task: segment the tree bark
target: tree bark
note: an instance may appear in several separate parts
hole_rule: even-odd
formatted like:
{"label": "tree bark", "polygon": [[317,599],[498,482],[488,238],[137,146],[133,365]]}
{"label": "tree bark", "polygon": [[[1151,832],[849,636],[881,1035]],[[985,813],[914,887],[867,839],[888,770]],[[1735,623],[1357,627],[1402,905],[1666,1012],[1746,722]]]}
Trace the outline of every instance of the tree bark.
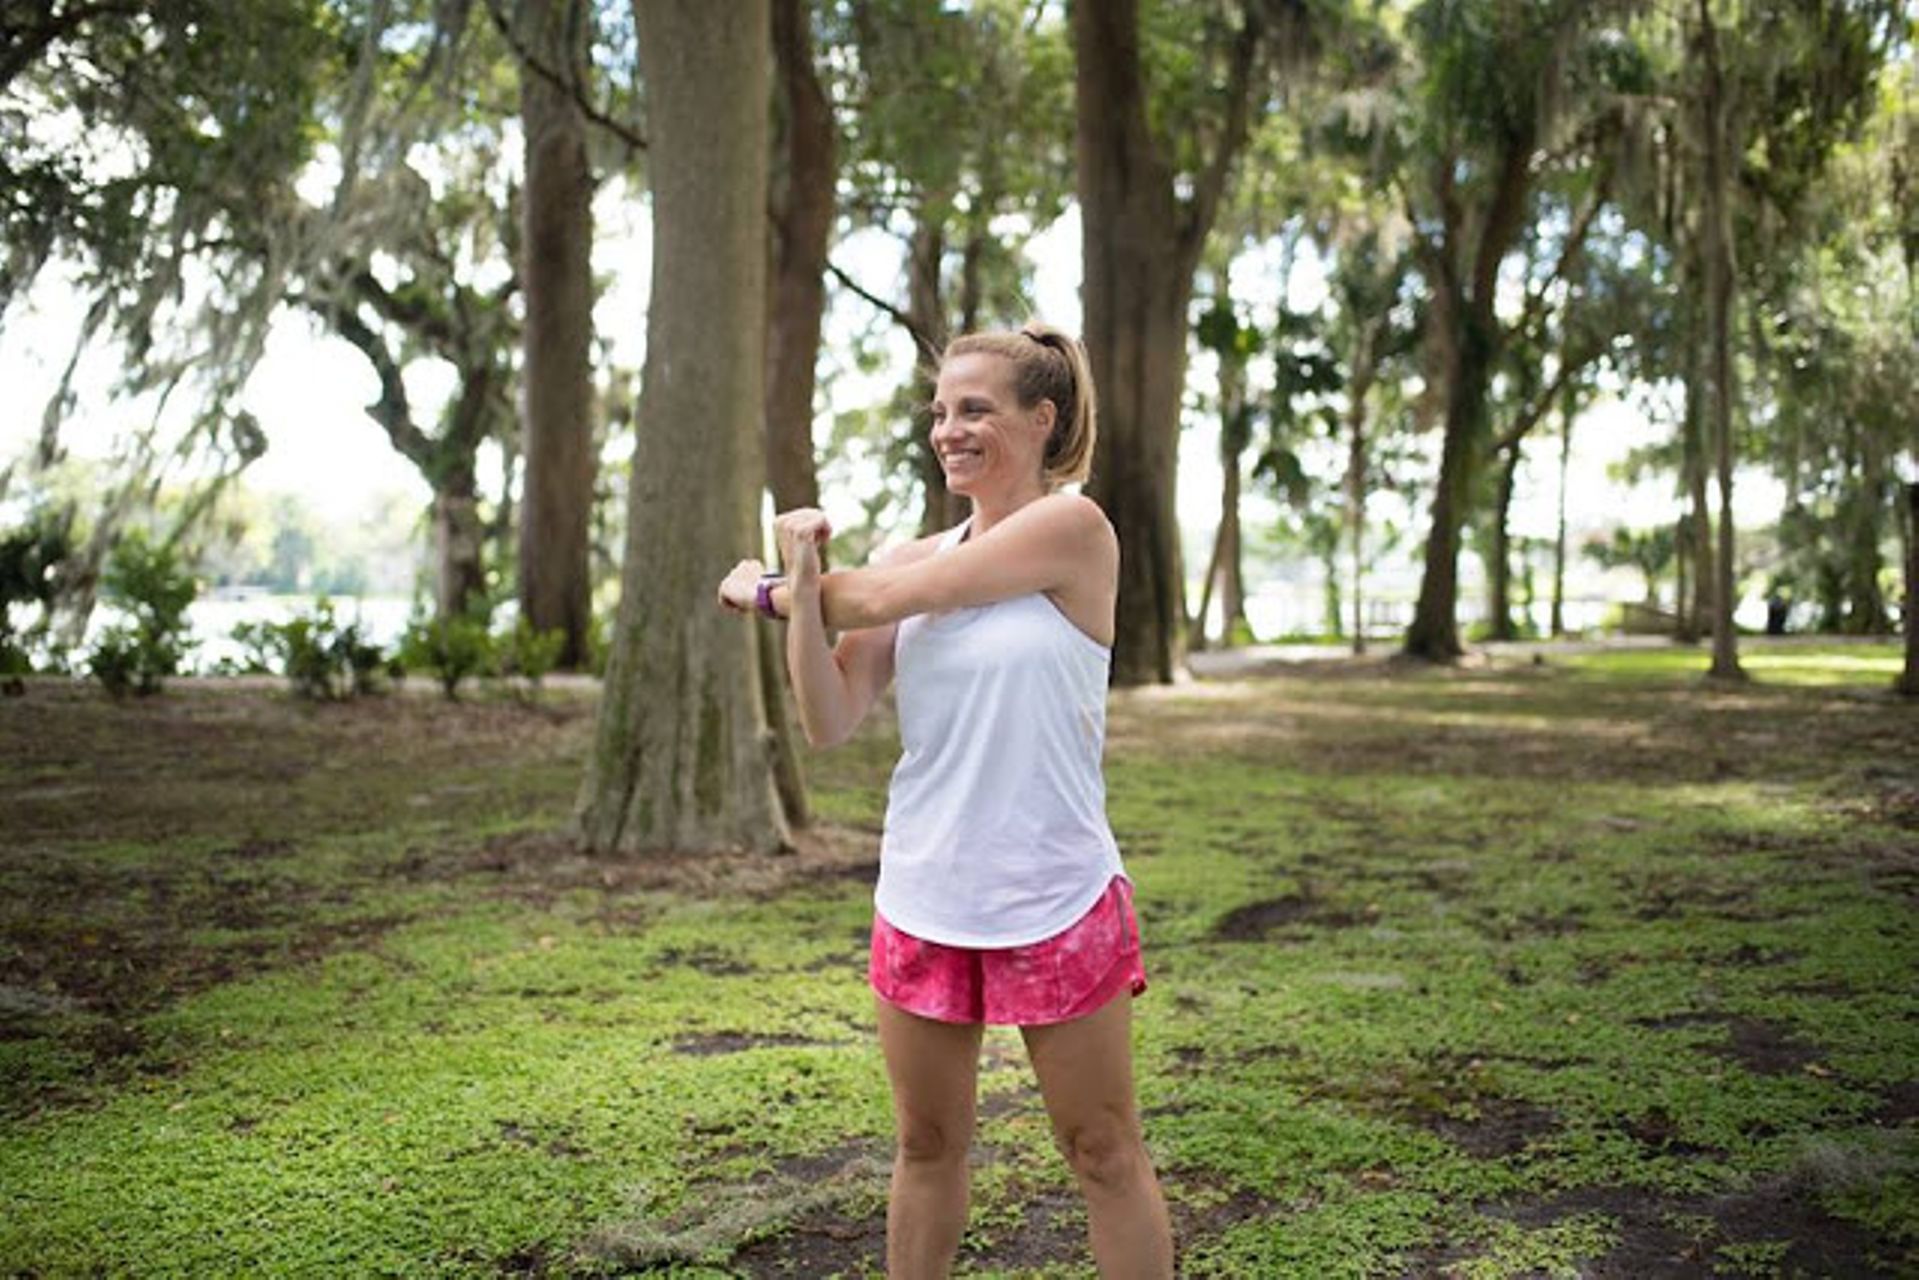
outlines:
{"label": "tree bark", "polygon": [[581,839],[592,850],[770,851],[788,845],[791,832],[778,795],[762,663],[770,648],[754,630],[765,623],[728,614],[713,605],[713,587],[737,556],[759,546],[758,512],[765,471],[763,452],[769,10],[765,0],[713,6],[701,0],[635,0],[634,11],[651,122],[649,163],[655,240],[644,371],[620,606],[589,765],[576,812]]}
{"label": "tree bark", "polygon": [[1705,256],[1709,381],[1712,391],[1710,424],[1719,502],[1714,570],[1713,652],[1709,675],[1720,680],[1745,680],[1739,661],[1733,624],[1735,579],[1734,570],[1732,402],[1735,394],[1730,343],[1735,284],[1730,203],[1733,155],[1727,85],[1720,66],[1717,33],[1709,0],[1698,0],[1701,50],[1705,64],[1703,103],[1706,127],[1705,222]]}
{"label": "tree bark", "polygon": [[1458,590],[1457,567],[1461,529],[1467,510],[1471,481],[1477,470],[1479,438],[1483,433],[1492,354],[1488,336],[1468,322],[1455,340],[1458,348],[1451,358],[1440,468],[1435,486],[1419,594],[1403,648],[1406,655],[1436,662],[1451,662],[1463,653],[1457,630],[1456,607]]}
{"label": "tree bark", "polygon": [[[521,283],[525,292],[522,442],[525,464],[518,539],[518,592],[521,615],[539,630],[559,629],[565,638],[558,662],[565,669],[583,666],[591,620],[590,524],[596,459],[591,353],[593,289],[591,271],[593,180],[587,156],[587,122],[575,93],[522,64],[520,86],[525,145]],[[526,46],[548,67],[574,68],[587,44],[587,10],[578,0],[531,0],[518,6]]]}
{"label": "tree bark", "polygon": [[483,559],[484,530],[478,514],[476,479],[471,458],[454,460],[434,477],[432,508],[436,566],[435,616],[443,620],[462,617],[485,590]]}
{"label": "tree bark", "polygon": [[765,433],[768,480],[777,510],[818,506],[819,493],[812,434],[815,387],[824,306],[827,253],[835,213],[836,133],[831,108],[814,66],[808,0],[772,0],[772,42],[782,112],[781,161],[773,200],[771,294],[768,334]]}
{"label": "tree bark", "polygon": [[1122,685],[1171,682],[1184,644],[1184,585],[1175,509],[1177,444],[1192,278],[1233,161],[1244,144],[1259,31],[1251,7],[1234,47],[1223,128],[1184,205],[1175,193],[1173,171],[1150,132],[1140,58],[1137,0],[1109,0],[1071,7],[1076,58],[1077,178],[1082,222],[1085,341],[1099,394],[1100,428],[1089,493],[1106,511],[1119,537],[1121,560],[1112,679]]}

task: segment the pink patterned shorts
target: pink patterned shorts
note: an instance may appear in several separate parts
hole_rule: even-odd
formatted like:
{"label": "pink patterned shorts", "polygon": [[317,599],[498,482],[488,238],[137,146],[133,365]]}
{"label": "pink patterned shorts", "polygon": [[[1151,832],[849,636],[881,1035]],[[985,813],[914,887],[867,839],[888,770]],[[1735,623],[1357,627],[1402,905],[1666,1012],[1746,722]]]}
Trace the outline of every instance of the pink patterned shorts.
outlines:
{"label": "pink patterned shorts", "polygon": [[1052,937],[1025,946],[981,949],[949,946],[904,934],[875,912],[869,961],[869,982],[877,994],[891,1004],[921,1016],[945,1022],[1035,1025],[1062,1022],[1088,1015],[1125,990],[1135,997],[1147,988],[1131,883],[1122,875],[1114,875],[1104,895],[1076,922]]}

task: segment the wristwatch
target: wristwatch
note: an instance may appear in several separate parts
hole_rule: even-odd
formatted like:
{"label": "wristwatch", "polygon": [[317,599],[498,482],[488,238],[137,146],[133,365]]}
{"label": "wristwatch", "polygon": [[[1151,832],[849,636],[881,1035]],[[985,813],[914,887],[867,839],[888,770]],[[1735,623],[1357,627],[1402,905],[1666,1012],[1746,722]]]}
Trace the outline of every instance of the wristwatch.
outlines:
{"label": "wristwatch", "polygon": [[783,615],[778,614],[774,606],[772,595],[773,588],[786,580],[783,574],[769,573],[762,575],[758,581],[755,594],[755,607],[761,615],[770,619],[780,619]]}

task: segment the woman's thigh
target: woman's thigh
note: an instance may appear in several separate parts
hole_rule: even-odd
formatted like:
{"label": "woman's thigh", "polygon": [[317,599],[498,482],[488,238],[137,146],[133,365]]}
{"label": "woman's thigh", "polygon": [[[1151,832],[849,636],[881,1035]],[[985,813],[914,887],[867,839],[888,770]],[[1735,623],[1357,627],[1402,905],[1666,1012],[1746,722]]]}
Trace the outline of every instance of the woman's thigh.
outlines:
{"label": "woman's thigh", "polygon": [[1131,999],[1122,993],[1087,1016],[1064,1022],[1020,1028],[1056,1135],[1069,1156],[1074,1152],[1108,1154],[1116,1146],[1127,1146],[1140,1135],[1135,1096],[1130,1041]]}
{"label": "woman's thigh", "polygon": [[922,1017],[875,998],[882,1047],[891,1084],[900,1144],[907,1154],[925,1159],[964,1154],[970,1144],[974,1125],[979,1052],[983,1028],[981,1023],[949,1023]]}

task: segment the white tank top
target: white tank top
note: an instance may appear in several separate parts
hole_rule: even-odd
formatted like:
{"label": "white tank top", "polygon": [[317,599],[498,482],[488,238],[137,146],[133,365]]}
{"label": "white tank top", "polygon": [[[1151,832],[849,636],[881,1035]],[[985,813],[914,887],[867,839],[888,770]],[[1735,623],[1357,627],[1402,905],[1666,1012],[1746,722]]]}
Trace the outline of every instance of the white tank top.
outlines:
{"label": "white tank top", "polygon": [[[1092,906],[1123,864],[1106,816],[1101,772],[1110,651],[1075,626],[1043,592],[984,605],[904,618],[896,626],[895,653],[898,717],[903,750],[890,784],[875,905],[887,922],[915,937],[955,946],[1001,948],[1042,941],[1071,925]],[[945,534],[936,555],[959,543],[971,519]]]}

